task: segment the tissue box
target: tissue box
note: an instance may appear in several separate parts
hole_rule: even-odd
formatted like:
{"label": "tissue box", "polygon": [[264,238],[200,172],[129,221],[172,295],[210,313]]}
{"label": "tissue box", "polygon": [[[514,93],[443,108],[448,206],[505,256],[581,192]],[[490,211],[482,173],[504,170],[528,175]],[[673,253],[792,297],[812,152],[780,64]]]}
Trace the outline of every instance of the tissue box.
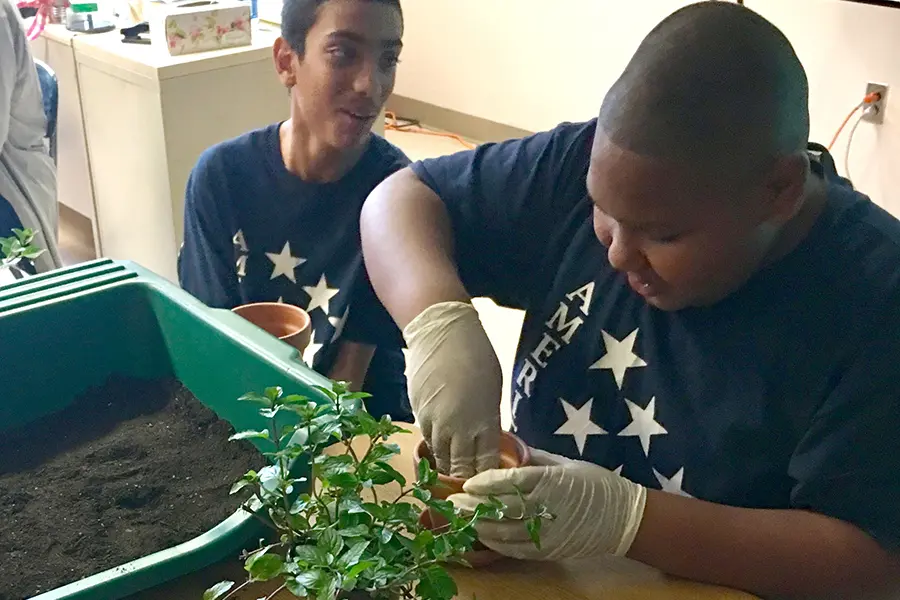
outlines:
{"label": "tissue box", "polygon": [[228,1],[224,2],[191,2],[179,5],[165,4],[154,6],[154,17],[151,21],[151,40],[153,46],[166,49],[171,56],[251,45],[251,6],[249,2]]}

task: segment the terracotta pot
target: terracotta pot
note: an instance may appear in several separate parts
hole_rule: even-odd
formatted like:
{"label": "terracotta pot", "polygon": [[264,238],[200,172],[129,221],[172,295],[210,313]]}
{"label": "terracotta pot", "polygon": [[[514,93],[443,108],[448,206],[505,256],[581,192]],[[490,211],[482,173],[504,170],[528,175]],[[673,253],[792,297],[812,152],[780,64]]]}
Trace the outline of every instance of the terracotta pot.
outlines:
{"label": "terracotta pot", "polygon": [[297,349],[302,354],[311,341],[311,321],[307,312],[299,307],[289,304],[269,302],[242,305],[231,310],[253,324]]}
{"label": "terracotta pot", "polygon": [[[513,434],[505,431],[500,434],[500,468],[513,468],[528,465],[531,459],[529,447],[519,438]],[[432,495],[437,498],[446,499],[449,495],[462,492],[466,479],[438,473],[439,485],[431,489]],[[427,458],[433,469],[435,466],[431,452],[423,439],[416,446],[413,453],[414,467],[418,464],[421,458]]]}
{"label": "terracotta pot", "polygon": [[[529,447],[518,437],[508,432],[502,432],[500,442],[500,468],[514,468],[528,465],[531,459]],[[433,497],[444,499],[455,493],[461,493],[466,479],[438,473],[439,485],[429,488]],[[472,551],[462,556],[475,568],[489,565],[501,559],[500,555],[476,541]],[[438,529],[447,525],[447,521],[440,515],[426,508],[419,520],[422,525],[431,530]],[[415,466],[424,456],[435,469],[432,453],[423,439],[414,449],[413,456]]]}

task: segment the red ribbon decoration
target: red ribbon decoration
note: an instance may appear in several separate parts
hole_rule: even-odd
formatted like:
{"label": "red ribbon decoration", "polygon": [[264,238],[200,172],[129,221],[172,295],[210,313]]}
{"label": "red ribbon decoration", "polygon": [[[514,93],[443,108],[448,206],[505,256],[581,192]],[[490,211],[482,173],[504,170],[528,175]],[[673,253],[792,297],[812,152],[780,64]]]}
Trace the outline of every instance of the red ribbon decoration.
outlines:
{"label": "red ribbon decoration", "polygon": [[[32,41],[41,35],[47,23],[52,22],[52,14],[55,4],[55,0],[22,0],[17,3],[17,7],[21,10],[23,8],[35,8],[37,12],[26,34],[28,40]],[[69,5],[67,0],[65,6]]]}

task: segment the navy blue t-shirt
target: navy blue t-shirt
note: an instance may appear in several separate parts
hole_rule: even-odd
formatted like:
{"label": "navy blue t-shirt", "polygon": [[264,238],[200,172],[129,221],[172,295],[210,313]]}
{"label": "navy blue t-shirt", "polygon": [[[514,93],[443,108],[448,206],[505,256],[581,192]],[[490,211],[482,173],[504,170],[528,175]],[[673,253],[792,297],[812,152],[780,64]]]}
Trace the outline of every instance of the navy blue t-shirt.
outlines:
{"label": "navy blue t-shirt", "polygon": [[806,239],[789,255],[760,272],[734,294],[712,307],[665,312],[648,305],[608,263],[606,248],[595,238],[585,181],[596,122],[561,125],[554,131],[412,165],[416,175],[445,201],[452,221],[460,273],[470,293],[527,311],[514,368],[512,396],[516,431],[531,445],[605,466],[643,486],[740,507],[809,509],[853,523],[892,550],[900,546],[900,223],[824,168],[831,158],[814,156],[816,173],[829,178],[827,207]]}
{"label": "navy blue t-shirt", "polygon": [[377,346],[362,389],[374,395],[367,403],[373,415],[390,414],[394,419],[411,420],[401,348],[402,336],[370,289],[362,259],[358,218],[365,198],[378,183],[410,162],[400,150],[374,134],[358,163],[339,181],[323,184],[306,182],[286,170],[280,148],[278,123],[212,147],[203,153],[188,180],[185,203],[184,244],[179,256],[179,280],[184,289],[211,307],[228,308],[251,302],[281,301],[305,308],[312,318],[313,339],[303,358],[319,372],[327,374],[335,361],[339,339],[350,340]]}

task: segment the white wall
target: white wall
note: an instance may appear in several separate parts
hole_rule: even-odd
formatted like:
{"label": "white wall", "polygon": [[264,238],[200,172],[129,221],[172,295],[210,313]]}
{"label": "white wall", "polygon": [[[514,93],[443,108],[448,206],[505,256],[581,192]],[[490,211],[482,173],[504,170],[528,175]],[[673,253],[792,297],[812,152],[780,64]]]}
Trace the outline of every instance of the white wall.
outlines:
{"label": "white wall", "polygon": [[625,65],[642,38],[661,18],[690,1],[676,0],[404,0],[405,19],[404,48],[396,90],[397,94],[526,130],[548,129],[565,120],[575,121],[594,117],[605,93]]}
{"label": "white wall", "polygon": [[[746,0],[745,4],[767,17],[783,30],[793,44],[805,67],[810,81],[810,104],[813,139],[827,145],[846,114],[864,94],[867,81],[891,84],[883,125],[862,123],[854,138],[850,167],[855,185],[895,215],[900,216],[900,9],[865,5],[839,0]],[[842,172],[847,138],[845,132],[832,151]]]}
{"label": "white wall", "polygon": [[[405,48],[395,93],[446,108],[528,130],[547,129],[562,121],[588,119],[595,115],[606,92],[644,36],[663,16],[691,2],[680,0],[426,0],[405,0]],[[900,216],[900,10],[835,0],[746,0],[746,4],[771,20],[789,36],[808,71],[811,83],[812,139],[827,144],[842,119],[863,94],[867,80],[889,83],[893,87],[883,125],[861,124],[854,143],[851,168],[856,186]],[[834,153],[839,165],[843,164],[843,142],[839,142]]]}

